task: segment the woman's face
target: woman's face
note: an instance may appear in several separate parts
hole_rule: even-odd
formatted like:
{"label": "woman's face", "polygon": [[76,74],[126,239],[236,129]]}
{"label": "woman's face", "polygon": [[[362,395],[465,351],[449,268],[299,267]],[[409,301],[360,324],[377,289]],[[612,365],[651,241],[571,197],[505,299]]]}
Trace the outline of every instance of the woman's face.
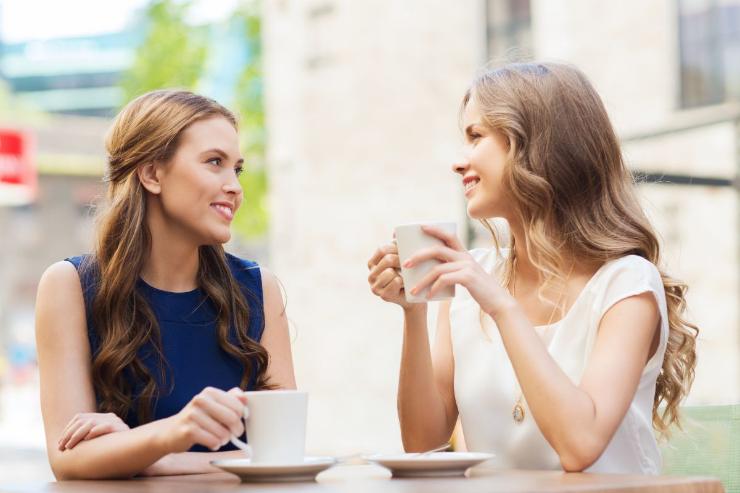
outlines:
{"label": "woman's face", "polygon": [[178,147],[173,157],[158,170],[161,206],[167,222],[182,231],[186,237],[191,237],[200,245],[226,243],[231,237],[230,224],[243,199],[243,193],[238,178],[244,161],[239,152],[239,141],[237,131],[227,119],[219,116],[196,121],[181,134]]}
{"label": "woman's face", "polygon": [[510,200],[502,187],[502,178],[507,159],[508,143],[504,135],[485,126],[475,98],[471,98],[465,108],[463,116],[463,125],[465,136],[465,149],[463,159],[453,164],[453,171],[461,176],[465,195],[467,201],[467,214],[474,219],[484,219],[496,217],[509,217],[512,209]]}

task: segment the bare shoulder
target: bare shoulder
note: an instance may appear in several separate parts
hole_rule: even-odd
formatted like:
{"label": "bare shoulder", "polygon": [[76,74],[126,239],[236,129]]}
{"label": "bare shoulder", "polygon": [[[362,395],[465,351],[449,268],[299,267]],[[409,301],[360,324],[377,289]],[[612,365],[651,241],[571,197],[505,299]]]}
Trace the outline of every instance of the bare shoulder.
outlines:
{"label": "bare shoulder", "polygon": [[263,291],[272,291],[277,290],[279,293],[279,284],[277,278],[271,271],[264,267],[260,266],[260,271],[262,283]]}
{"label": "bare shoulder", "polygon": [[80,287],[79,277],[76,269],[74,265],[67,261],[58,261],[48,267],[43,273],[39,284],[40,288],[43,286],[47,286],[51,288],[63,288]]}
{"label": "bare shoulder", "polygon": [[37,302],[50,301],[46,298],[53,298],[57,300],[62,300],[66,302],[82,302],[82,290],[78,273],[74,265],[67,261],[59,261],[48,267],[42,275],[39,284],[38,289]]}
{"label": "bare shoulder", "polygon": [[66,320],[72,323],[85,321],[84,300],[79,276],[74,265],[66,261],[59,261],[48,267],[43,274],[39,282],[36,301],[37,331],[49,331],[63,324],[55,323],[48,323],[59,319]]}
{"label": "bare shoulder", "polygon": [[265,309],[270,311],[277,310],[281,312],[284,310],[285,306],[280,282],[276,276],[269,270],[263,267],[260,267],[260,271],[262,282],[263,297]]}

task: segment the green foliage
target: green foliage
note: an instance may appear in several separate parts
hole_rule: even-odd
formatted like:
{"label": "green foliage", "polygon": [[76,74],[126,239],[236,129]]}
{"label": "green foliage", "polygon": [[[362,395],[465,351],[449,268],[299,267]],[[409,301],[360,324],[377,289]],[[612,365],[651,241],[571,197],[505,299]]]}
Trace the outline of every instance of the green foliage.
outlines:
{"label": "green foliage", "polygon": [[[231,105],[239,115],[241,148],[246,162],[245,170],[240,179],[244,192],[244,201],[234,220],[235,233],[245,239],[262,238],[267,232],[269,221],[267,202],[268,177],[264,163],[265,151],[265,124],[263,100],[259,4],[253,0],[244,0],[234,14],[234,22],[239,23],[249,49],[249,60],[236,83],[234,100]],[[147,30],[146,37],[137,50],[133,66],[124,77],[121,83],[126,103],[140,94],[153,90],[170,87],[194,89],[203,74],[208,48],[207,29],[189,26],[184,19],[190,3],[172,0],[153,0],[145,10],[144,14]]]}
{"label": "green foliage", "polygon": [[125,103],[141,94],[152,90],[170,87],[192,89],[200,78],[208,51],[207,39],[203,30],[188,25],[184,20],[189,3],[170,0],[154,0],[147,7],[144,13],[147,31],[145,39],[136,51],[134,64],[121,81]]}
{"label": "green foliage", "polygon": [[265,128],[262,83],[262,55],[260,21],[256,3],[242,4],[241,9],[236,12],[235,16],[243,25],[243,29],[250,52],[250,57],[238,81],[235,90],[235,105],[240,115],[240,122],[242,141],[247,161],[254,166],[264,166],[265,138]]}
{"label": "green foliage", "polygon": [[265,164],[265,125],[262,83],[262,57],[259,6],[257,2],[242,3],[240,8],[234,15],[241,22],[250,51],[250,58],[237,82],[234,105],[240,116],[240,134],[242,149],[246,163],[245,171],[241,180],[245,196],[243,205],[235,218],[234,227],[237,233],[246,238],[254,238],[264,236],[267,232],[269,221],[267,202],[268,179]]}
{"label": "green foliage", "polygon": [[267,197],[267,173],[264,167],[253,168],[247,164],[246,170],[241,176],[240,180],[244,193],[244,199],[242,205],[236,215],[233,223],[234,231],[240,236],[246,239],[253,239],[265,237],[269,224],[269,219]]}

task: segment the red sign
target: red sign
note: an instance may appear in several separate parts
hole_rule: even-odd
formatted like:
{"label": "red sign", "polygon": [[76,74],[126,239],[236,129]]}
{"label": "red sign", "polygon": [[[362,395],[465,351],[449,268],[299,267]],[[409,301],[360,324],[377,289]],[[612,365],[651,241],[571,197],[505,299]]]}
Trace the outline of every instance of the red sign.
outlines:
{"label": "red sign", "polygon": [[37,174],[32,157],[32,140],[26,132],[10,129],[0,129],[0,205],[20,205],[29,203],[35,200],[37,192]]}

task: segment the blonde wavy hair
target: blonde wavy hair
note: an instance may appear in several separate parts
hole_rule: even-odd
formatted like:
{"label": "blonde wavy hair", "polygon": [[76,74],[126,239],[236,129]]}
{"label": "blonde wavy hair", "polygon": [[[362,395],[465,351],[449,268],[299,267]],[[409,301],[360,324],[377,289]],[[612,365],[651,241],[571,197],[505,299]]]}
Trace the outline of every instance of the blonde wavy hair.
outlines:
{"label": "blonde wavy hair", "polygon": [[[187,91],[175,90],[160,90],[147,93],[128,103],[117,116],[107,136],[106,146],[108,161],[106,180],[108,184],[106,204],[98,210],[95,251],[82,266],[96,278],[97,289],[91,302],[91,311],[94,333],[99,343],[92,362],[93,384],[100,412],[113,412],[122,417],[135,409],[140,424],[151,420],[152,406],[160,393],[166,390],[160,388],[139,354],[142,347],[150,344],[159,360],[160,381],[165,382],[166,364],[162,354],[160,332],[153,310],[140,292],[134,288],[150,250],[151,234],[146,223],[146,192],[135,171],[141,166],[154,161],[166,162],[175,154],[182,134],[194,121],[221,116],[237,128],[237,118],[227,109],[211,99]],[[268,353],[258,342],[248,338],[247,331],[252,315],[242,290],[229,269],[223,248],[221,244],[200,246],[197,282],[217,312],[217,337],[220,347],[244,366],[241,382],[243,389],[253,377],[257,388],[270,388],[266,378]],[[127,376],[131,376],[142,385],[136,395]]]}
{"label": "blonde wavy hair", "polygon": [[[602,101],[584,74],[575,67],[554,63],[514,63],[479,74],[463,98],[462,111],[472,99],[480,110],[484,125],[503,134],[508,141],[508,157],[503,176],[503,186],[513,200],[518,218],[524,226],[526,247],[532,262],[540,272],[543,287],[564,284],[566,259],[562,253],[567,252],[569,258],[598,265],[628,255],[641,256],[660,268],[661,258],[658,239],[637,198],[634,179],[625,165],[618,141]],[[680,425],[679,405],[690,389],[694,376],[698,327],[684,319],[687,285],[660,270],[666,296],[669,330],[666,352],[657,382],[653,410],[653,426],[662,436],[668,437],[671,424]],[[516,262],[513,235],[510,240],[510,253],[502,270],[503,282],[510,287]],[[483,220],[499,248],[502,241],[496,229]]]}

